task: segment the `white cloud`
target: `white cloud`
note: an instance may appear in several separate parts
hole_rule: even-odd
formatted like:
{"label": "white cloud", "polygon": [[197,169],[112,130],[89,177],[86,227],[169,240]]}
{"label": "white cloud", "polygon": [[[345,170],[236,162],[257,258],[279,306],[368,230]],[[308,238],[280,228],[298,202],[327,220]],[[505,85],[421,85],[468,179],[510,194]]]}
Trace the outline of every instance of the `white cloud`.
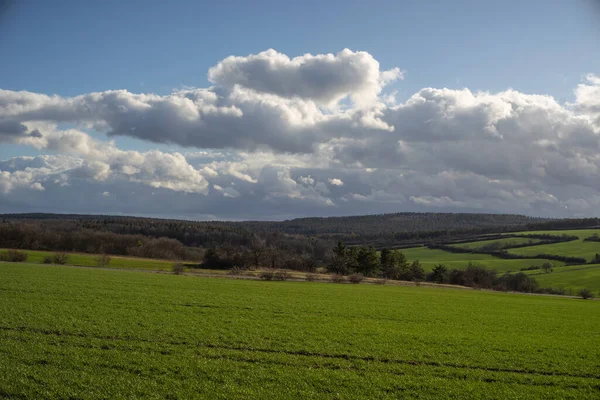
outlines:
{"label": "white cloud", "polygon": [[[0,200],[42,210],[50,201],[67,211],[111,207],[140,212],[164,212],[163,203],[180,213],[252,218],[257,217],[357,213],[409,210],[477,210],[525,213],[539,215],[596,215],[600,208],[600,78],[590,74],[575,90],[575,102],[562,104],[550,96],[508,90],[497,93],[475,92],[468,89],[423,88],[402,103],[384,90],[386,84],[403,76],[399,69],[381,71],[378,62],[368,53],[345,50],[337,54],[308,55],[292,58],[271,50],[259,54],[225,59],[208,72],[215,87],[177,91],[165,96],[111,91],[68,97],[0,90],[0,141],[32,146],[56,156],[16,157],[0,163]],[[158,143],[174,143],[199,150],[190,153],[120,150],[114,142],[101,140],[103,132],[109,139],[122,134]],[[100,203],[99,193],[110,193],[111,201]],[[81,199],[83,193],[94,193],[94,198]],[[59,129],[66,123],[73,129]]]}
{"label": "white cloud", "polygon": [[291,59],[286,55],[271,49],[255,55],[244,57],[228,57],[209,70],[208,76],[210,81],[216,84],[231,87],[238,85],[258,92],[272,94],[286,98],[298,98],[314,101],[319,104],[332,105],[349,96],[357,104],[364,105],[376,101],[377,97],[385,85],[403,76],[398,67],[387,71],[380,71],[379,63],[367,52],[356,52],[346,49],[336,54],[324,54],[314,55],[308,54]]}

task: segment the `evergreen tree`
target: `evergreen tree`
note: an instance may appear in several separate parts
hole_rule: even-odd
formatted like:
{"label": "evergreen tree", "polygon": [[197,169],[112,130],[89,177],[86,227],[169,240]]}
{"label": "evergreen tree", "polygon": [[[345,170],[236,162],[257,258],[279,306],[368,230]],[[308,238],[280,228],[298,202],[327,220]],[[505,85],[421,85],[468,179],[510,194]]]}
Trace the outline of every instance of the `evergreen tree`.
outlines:
{"label": "evergreen tree", "polygon": [[358,252],[357,259],[357,264],[355,272],[361,273],[365,276],[377,276],[380,271],[380,260],[376,250],[372,247],[361,247]]}

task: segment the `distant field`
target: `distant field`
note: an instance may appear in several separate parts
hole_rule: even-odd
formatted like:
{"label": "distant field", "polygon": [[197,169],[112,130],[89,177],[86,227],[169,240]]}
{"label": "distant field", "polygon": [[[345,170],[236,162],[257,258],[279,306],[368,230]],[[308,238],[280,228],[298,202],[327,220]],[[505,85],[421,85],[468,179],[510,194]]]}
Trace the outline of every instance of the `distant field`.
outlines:
{"label": "distant field", "polygon": [[546,234],[559,236],[562,235],[577,236],[582,239],[592,236],[594,234],[600,235],[600,229],[576,229],[574,230],[554,230],[534,231],[530,231],[514,232],[513,234],[533,235],[536,234]]}
{"label": "distant field", "polygon": [[[592,290],[596,296],[600,295],[600,264],[594,264],[592,265],[583,265],[563,267],[554,270],[554,272],[546,274],[539,271],[528,271],[528,274],[532,275],[542,287],[547,287],[572,289],[574,294],[578,290],[584,288]],[[532,273],[537,272],[537,274]]]}
{"label": "distant field", "polygon": [[[431,271],[436,264],[443,264],[447,267],[460,269],[466,267],[469,262],[475,263],[494,269],[500,273],[505,272],[513,272],[518,271],[522,268],[526,268],[535,265],[540,266],[548,260],[540,259],[502,259],[485,254],[456,253],[452,253],[437,249],[430,249],[426,247],[415,247],[417,248],[400,249],[405,254],[409,261],[419,260],[426,271]],[[556,266],[561,266],[565,263],[557,262],[552,262]]]}
{"label": "distant field", "polygon": [[578,236],[580,240],[569,242],[559,243],[514,249],[510,249],[508,253],[523,255],[534,255],[543,253],[548,254],[554,254],[558,255],[582,257],[589,261],[592,260],[596,253],[600,253],[600,242],[585,242],[582,240],[595,234],[600,234],[600,229],[582,229],[580,230],[562,230],[536,231],[518,232],[522,234],[536,234],[565,235],[571,235]]}
{"label": "distant field", "polygon": [[498,243],[503,245],[503,246],[515,244],[521,245],[522,244],[531,243],[533,244],[538,243],[542,240],[537,239],[521,238],[507,238],[505,239],[489,240],[477,241],[465,243],[461,243],[453,245],[454,247],[474,249],[477,249],[487,245],[494,244]]}
{"label": "distant field", "polygon": [[550,254],[566,256],[581,257],[585,258],[588,262],[592,260],[596,253],[600,253],[600,242],[584,242],[582,238],[576,241],[559,243],[512,249],[508,249],[507,251],[512,254],[525,255]]}
{"label": "distant field", "polygon": [[25,264],[0,264],[0,398],[209,398],[213,399],[286,398],[418,398],[586,399],[597,398],[600,391],[598,376],[600,353],[600,302],[554,297],[434,288],[288,282],[265,282],[140,273],[118,270],[83,269]]}
{"label": "distant field", "polygon": [[[159,260],[153,259],[134,258],[111,256],[110,262],[108,267],[113,268],[138,269],[143,270],[171,270],[174,263],[174,261]],[[97,255],[87,254],[68,253],[68,260],[67,264],[79,266],[96,266],[97,262],[96,259]],[[43,263],[44,258],[56,254],[56,252],[25,250],[20,250],[26,252],[28,256],[27,263]],[[0,252],[6,251],[6,249],[0,249]]]}

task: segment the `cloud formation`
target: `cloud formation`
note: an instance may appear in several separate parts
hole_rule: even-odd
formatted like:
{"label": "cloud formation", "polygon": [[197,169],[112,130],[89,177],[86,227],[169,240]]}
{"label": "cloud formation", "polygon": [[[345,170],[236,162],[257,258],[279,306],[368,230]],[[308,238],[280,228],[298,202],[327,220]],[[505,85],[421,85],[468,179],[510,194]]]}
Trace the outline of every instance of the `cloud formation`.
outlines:
{"label": "cloud formation", "polygon": [[[42,155],[35,157],[14,157],[0,163],[0,198],[4,204],[22,204],[25,209],[43,210],[60,205],[62,211],[155,213],[164,211],[153,198],[167,203],[177,215],[190,217],[279,218],[307,215],[338,215],[412,210],[517,212],[535,215],[595,215],[600,209],[600,78],[590,74],[574,90],[575,101],[561,104],[551,96],[507,90],[499,93],[475,92],[468,89],[423,88],[400,104],[385,87],[403,76],[398,68],[384,71],[369,53],[344,50],[336,54],[308,55],[292,58],[271,49],[256,55],[226,58],[208,71],[214,87],[180,90],[167,95],[137,94],[122,90],[86,94],[70,97],[0,90],[0,143],[16,143],[37,148]],[[173,143],[190,149],[189,153],[120,150],[111,139],[117,136],[128,136],[156,143]],[[82,191],[86,193],[86,203],[80,201]]]}
{"label": "cloud formation", "polygon": [[291,59],[286,55],[270,49],[255,55],[240,57],[232,56],[223,60],[209,70],[208,77],[212,83],[229,87],[240,86],[262,93],[268,93],[285,98],[298,98],[324,105],[332,105],[349,96],[355,104],[364,105],[374,102],[384,86],[392,81],[404,77],[398,67],[387,71],[380,71],[379,63],[367,52],[356,52],[346,49],[336,54],[304,55]]}

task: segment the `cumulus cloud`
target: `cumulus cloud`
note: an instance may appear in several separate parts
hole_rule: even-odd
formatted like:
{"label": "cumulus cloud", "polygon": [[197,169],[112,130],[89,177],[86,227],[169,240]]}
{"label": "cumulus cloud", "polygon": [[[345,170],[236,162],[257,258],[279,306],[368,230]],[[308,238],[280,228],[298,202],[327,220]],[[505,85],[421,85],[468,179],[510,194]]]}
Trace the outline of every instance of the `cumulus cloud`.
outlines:
{"label": "cumulus cloud", "polygon": [[[7,165],[19,165],[31,175],[29,180],[37,179],[39,174],[55,175],[60,170],[62,184],[67,185],[70,178],[104,181],[117,179],[140,183],[155,188],[163,188],[178,192],[207,194],[208,190],[208,182],[199,170],[191,166],[183,155],[179,153],[167,153],[156,150],[144,152],[130,151],[124,151],[117,148],[113,142],[101,142],[94,139],[87,134],[76,130],[71,129],[64,131],[48,130],[45,135],[27,142],[41,150],[50,150],[74,156],[66,159],[68,163],[64,159],[50,158],[19,158],[8,160]],[[15,184],[4,184],[4,192],[10,191]],[[33,162],[39,165],[34,168],[23,164],[29,162]],[[52,165],[47,163],[52,159]],[[30,174],[36,170],[36,174]]]}
{"label": "cumulus cloud", "polygon": [[211,82],[228,87],[239,85],[260,92],[273,94],[285,98],[299,98],[327,105],[334,104],[348,96],[357,104],[365,105],[376,100],[384,85],[402,77],[401,71],[397,68],[381,72],[379,64],[368,52],[356,52],[346,49],[336,54],[324,54],[314,55],[308,54],[291,59],[286,55],[271,49],[255,55],[240,57],[232,56],[223,60],[209,70],[208,77]]}
{"label": "cumulus cloud", "polygon": [[[159,204],[168,204],[179,215],[214,215],[232,218],[281,218],[302,215],[337,215],[412,210],[517,212],[535,215],[592,215],[600,209],[600,77],[589,75],[574,89],[575,101],[562,104],[551,96],[510,90],[494,93],[424,87],[399,104],[385,86],[403,76],[398,68],[384,71],[369,53],[344,50],[336,54],[305,55],[293,58],[270,49],[256,55],[225,58],[208,72],[214,87],[179,90],[167,95],[137,94],[122,90],[84,94],[72,97],[0,90],[0,142],[27,145],[56,156],[14,157],[0,163],[0,196],[4,204],[21,204],[40,211],[51,201],[69,211],[111,211],[143,213],[166,212]],[[129,136],[156,143],[172,143],[190,148],[190,153],[120,150],[112,140],[117,136]]]}

